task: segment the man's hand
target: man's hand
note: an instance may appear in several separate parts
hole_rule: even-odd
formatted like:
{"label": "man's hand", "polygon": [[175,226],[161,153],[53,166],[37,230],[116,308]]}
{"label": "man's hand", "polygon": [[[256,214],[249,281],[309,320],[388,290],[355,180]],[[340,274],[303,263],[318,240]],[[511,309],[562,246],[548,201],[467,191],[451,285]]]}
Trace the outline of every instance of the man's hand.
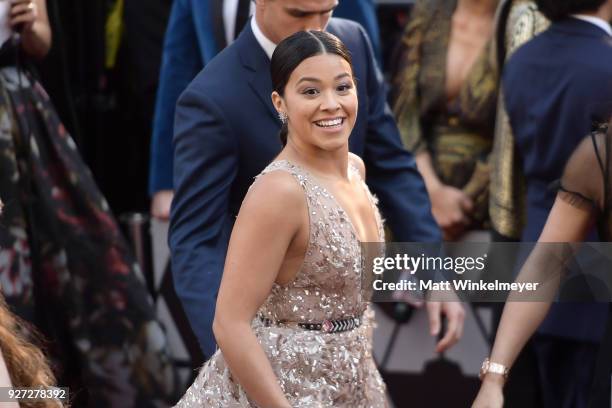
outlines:
{"label": "man's hand", "polygon": [[448,322],[446,332],[443,338],[436,344],[436,352],[440,353],[445,351],[457,343],[462,336],[465,316],[465,312],[463,307],[459,301],[447,301],[443,302],[429,301],[426,304],[430,327],[430,334],[433,336],[438,336],[441,329],[442,316],[446,316]]}
{"label": "man's hand", "polygon": [[155,193],[151,201],[151,216],[159,220],[164,221],[169,220],[171,204],[174,194],[173,190],[162,190]]}

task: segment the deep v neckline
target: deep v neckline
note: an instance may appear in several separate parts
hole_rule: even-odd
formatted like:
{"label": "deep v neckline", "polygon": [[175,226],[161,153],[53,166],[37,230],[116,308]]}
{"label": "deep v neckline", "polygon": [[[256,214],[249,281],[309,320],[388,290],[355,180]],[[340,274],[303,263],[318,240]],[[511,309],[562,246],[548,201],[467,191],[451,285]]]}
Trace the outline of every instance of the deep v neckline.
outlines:
{"label": "deep v neckline", "polygon": [[[362,240],[358,233],[353,221],[349,214],[336,198],[331,189],[324,184],[321,180],[302,166],[295,164],[287,159],[283,159],[278,161],[284,161],[290,165],[300,170],[316,184],[327,193],[339,212],[345,216],[353,237],[360,243],[369,242],[369,241]],[[359,177],[359,182],[368,199],[371,209],[373,213],[374,223],[376,227],[378,239],[382,241],[384,239],[381,235],[382,227],[373,198],[358,170],[349,161],[348,170],[355,172],[357,177]]]}
{"label": "deep v neckline", "polygon": [[449,100],[448,85],[448,76],[449,48],[453,31],[453,23],[452,18],[458,6],[458,1],[455,0],[453,6],[448,8],[448,14],[442,18],[448,22],[445,28],[444,39],[441,45],[443,50],[441,59],[443,62],[444,69],[442,71],[442,92],[445,110],[453,114],[457,109],[463,95],[469,85],[471,77],[475,74],[475,70],[479,64],[482,64],[481,59],[485,58],[490,46],[491,39],[487,40],[481,48],[476,57],[472,62],[455,95]]}

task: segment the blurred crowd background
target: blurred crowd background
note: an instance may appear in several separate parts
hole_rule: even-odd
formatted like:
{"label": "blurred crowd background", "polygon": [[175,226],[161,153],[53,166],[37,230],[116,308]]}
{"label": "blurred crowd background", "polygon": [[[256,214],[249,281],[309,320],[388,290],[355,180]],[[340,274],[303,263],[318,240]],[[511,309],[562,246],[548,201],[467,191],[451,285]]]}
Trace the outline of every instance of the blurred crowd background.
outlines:
{"label": "blurred crowd background", "polygon": [[[134,212],[148,213],[150,208],[149,181],[150,148],[155,100],[159,77],[165,32],[173,1],[169,0],[149,1],[140,0],[122,1],[101,1],[91,2],[69,1],[48,2],[49,14],[54,36],[51,52],[39,66],[41,80],[52,99],[66,127],[73,137],[115,214]],[[412,0],[384,0],[369,2],[376,14],[366,18],[374,18],[373,30],[380,30],[378,48],[383,66],[391,66],[392,57],[413,4]],[[360,17],[362,23],[366,17]],[[360,9],[356,15],[363,13]]]}

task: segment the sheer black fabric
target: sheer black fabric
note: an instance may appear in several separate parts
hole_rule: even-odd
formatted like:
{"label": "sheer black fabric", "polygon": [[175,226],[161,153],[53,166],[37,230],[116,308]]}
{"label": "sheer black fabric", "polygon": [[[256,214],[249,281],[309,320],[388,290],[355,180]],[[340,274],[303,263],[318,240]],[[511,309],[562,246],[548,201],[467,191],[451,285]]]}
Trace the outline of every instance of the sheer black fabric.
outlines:
{"label": "sheer black fabric", "polygon": [[[566,167],[561,182],[559,197],[570,204],[592,212],[597,221],[600,240],[605,241],[612,241],[612,226],[610,194],[612,185],[610,158],[612,142],[612,131],[607,124],[594,132],[582,142],[573,154]],[[589,408],[610,406],[610,377],[612,370],[612,303],[610,307],[606,332],[602,340],[596,366],[589,404]]]}
{"label": "sheer black fabric", "polygon": [[612,227],[610,195],[611,181],[610,151],[612,144],[612,133],[608,125],[604,125],[584,139],[572,155],[566,166],[561,181],[559,197],[573,206],[592,212],[596,218],[601,241],[612,241]]}

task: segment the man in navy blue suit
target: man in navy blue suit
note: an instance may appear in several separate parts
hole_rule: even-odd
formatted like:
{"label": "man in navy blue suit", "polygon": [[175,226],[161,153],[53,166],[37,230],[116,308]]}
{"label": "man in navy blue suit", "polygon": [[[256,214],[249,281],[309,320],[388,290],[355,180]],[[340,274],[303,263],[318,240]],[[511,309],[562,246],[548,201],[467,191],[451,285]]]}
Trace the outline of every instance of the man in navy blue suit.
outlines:
{"label": "man in navy blue suit", "polygon": [[[151,213],[156,219],[168,220],[173,191],[173,157],[172,141],[175,106],[180,95],[205,65],[219,52],[234,41],[248,20],[254,5],[253,0],[174,0],[166,32],[161,70],[157,95],[151,143],[149,181],[149,193],[151,197]],[[336,16],[359,22],[365,29],[373,44],[375,55],[380,56],[380,43],[374,3],[373,0],[343,0],[334,12]]]}
{"label": "man in navy blue suit", "polygon": [[[537,241],[551,209],[557,192],[549,186],[561,177],[566,162],[580,141],[598,124],[609,122],[612,104],[612,31],[609,22],[612,17],[612,0],[536,0],[540,9],[553,23],[550,28],[523,46],[511,57],[504,70],[503,81],[506,105],[526,183],[526,197],[527,221],[522,234],[522,241]],[[543,407],[586,407],[599,343],[605,324],[607,305],[586,303],[554,304],[547,318],[540,328],[533,341],[540,381]]]}
{"label": "man in navy blue suit", "polygon": [[[412,156],[402,148],[397,128],[387,105],[384,85],[365,31],[358,24],[345,20],[330,18],[338,0],[257,0],[255,16],[245,28],[237,40],[211,61],[182,94],[177,105],[174,142],[174,179],[175,195],[172,206],[169,238],[175,287],[205,354],[209,356],[216,350],[212,327],[217,292],[222,274],[227,246],[235,217],[247,190],[254,178],[282,149],[278,133],[281,125],[271,100],[270,58],[277,43],[297,31],[309,29],[325,29],[342,39],[352,56],[359,100],[358,118],[349,142],[351,151],[362,157],[367,167],[367,182],[379,199],[381,209],[398,241],[440,242],[440,232],[431,214],[427,193]],[[449,320],[447,333],[441,344],[446,347],[457,340],[462,330],[463,310],[458,302],[437,303],[432,301],[428,305],[433,334],[438,334],[441,314],[445,313]]]}

